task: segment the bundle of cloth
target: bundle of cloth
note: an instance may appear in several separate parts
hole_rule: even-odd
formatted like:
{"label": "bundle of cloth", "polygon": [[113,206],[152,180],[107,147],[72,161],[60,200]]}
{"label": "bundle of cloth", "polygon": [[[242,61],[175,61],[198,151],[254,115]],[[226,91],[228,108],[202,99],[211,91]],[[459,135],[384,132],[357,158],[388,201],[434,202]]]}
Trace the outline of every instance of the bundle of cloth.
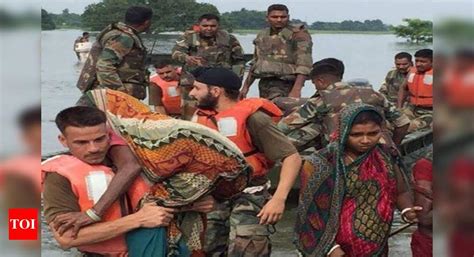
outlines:
{"label": "bundle of cloth", "polygon": [[[235,144],[218,132],[196,123],[175,119],[168,116],[152,112],[149,107],[130,95],[121,92],[108,89],[98,89],[87,92],[88,96],[97,107],[106,113],[109,124],[113,130],[125,140],[141,164],[144,174],[153,184],[141,202],[155,202],[161,206],[176,208],[188,205],[206,195],[211,195],[217,199],[229,199],[239,194],[248,184],[251,174],[251,168],[247,163],[242,153]],[[206,223],[205,215],[195,212],[184,212],[176,215],[171,225],[167,228],[141,229],[133,231],[127,235],[127,242],[130,256],[206,256],[202,250]]]}

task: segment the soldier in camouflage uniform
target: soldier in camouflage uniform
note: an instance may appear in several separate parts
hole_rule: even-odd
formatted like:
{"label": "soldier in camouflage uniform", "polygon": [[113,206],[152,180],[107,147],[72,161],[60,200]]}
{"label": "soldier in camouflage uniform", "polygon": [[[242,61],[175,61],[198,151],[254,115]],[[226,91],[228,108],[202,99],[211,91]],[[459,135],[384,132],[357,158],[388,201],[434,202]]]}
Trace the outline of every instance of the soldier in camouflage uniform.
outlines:
{"label": "soldier in camouflage uniform", "polygon": [[398,94],[400,86],[404,84],[408,73],[411,67],[413,66],[412,57],[409,53],[404,52],[400,52],[395,55],[395,68],[388,72],[385,78],[384,82],[381,86],[379,92],[385,96],[388,100],[394,104],[397,104]]}
{"label": "soldier in camouflage uniform", "polygon": [[[88,58],[83,68],[76,86],[84,93],[89,90],[101,87],[105,87],[124,92],[142,100],[146,97],[146,87],[148,84],[148,76],[145,66],[146,49],[139,35],[139,34],[148,30],[151,24],[152,10],[146,7],[133,6],[128,8],[125,17],[125,23],[119,22],[108,25],[97,37],[97,39],[92,48]],[[77,104],[86,104],[84,95]]]}
{"label": "soldier in camouflage uniform", "polygon": [[[409,118],[411,122],[408,131],[412,132],[425,129],[431,129],[433,122],[433,51],[430,49],[420,49],[415,54],[415,68],[411,69],[404,84],[400,87],[398,100],[397,104],[399,108],[405,107],[402,110]],[[426,94],[425,89],[430,92],[431,96],[421,94]]]}
{"label": "soldier in camouflage uniform", "polygon": [[270,26],[259,32],[254,42],[255,46],[254,59],[254,63],[251,68],[248,76],[244,83],[241,93],[241,98],[245,98],[250,87],[256,78],[260,78],[259,85],[259,91],[260,97],[271,100],[277,97],[300,97],[302,88],[307,77],[311,69],[312,61],[312,40],[310,35],[302,24],[296,25],[289,25],[289,16],[288,8],[284,5],[276,4],[270,6],[267,11],[267,20]]}
{"label": "soldier in camouflage uniform", "polygon": [[[284,212],[286,199],[290,190],[296,179],[301,165],[301,159],[295,148],[289,141],[276,127],[272,119],[281,115],[281,111],[269,101],[264,99],[247,99],[239,101],[239,89],[241,85],[240,79],[232,72],[223,68],[211,68],[194,70],[196,80],[190,95],[198,100],[198,110],[192,120],[217,130],[235,143],[244,154],[248,163],[252,166],[253,172],[250,184],[239,196],[231,200],[221,202],[217,204],[216,210],[207,214],[207,223],[206,240],[204,248],[206,256],[253,257],[270,257],[271,251],[270,234],[274,232],[273,225],[280,220]],[[280,180],[272,197],[268,191],[270,184],[268,173],[275,161],[281,161]]]}
{"label": "soldier in camouflage uniform", "polygon": [[[300,152],[310,147],[314,147],[317,150],[328,143],[335,134],[339,118],[338,114],[341,109],[348,104],[360,102],[370,104],[378,108],[385,117],[395,128],[393,132],[393,142],[399,144],[405,135],[409,122],[408,118],[397,110],[395,106],[388,101],[384,96],[374,90],[369,86],[364,87],[352,85],[346,82],[341,82],[342,74],[339,68],[332,64],[323,61],[319,61],[314,65],[310,75],[313,82],[317,89],[316,94],[311,97],[305,104],[279,122],[278,127],[283,133],[287,135]],[[386,137],[386,143],[392,143],[390,138]]]}
{"label": "soldier in camouflage uniform", "polygon": [[220,18],[213,14],[203,14],[198,20],[199,26],[193,26],[193,29],[187,31],[177,40],[172,52],[172,58],[183,64],[184,71],[191,71],[199,67],[221,67],[233,70],[239,77],[243,77],[245,61],[243,50],[239,42],[236,37],[226,31],[219,28],[219,24]]}
{"label": "soldier in camouflage uniform", "polygon": [[[188,72],[192,71],[198,67],[222,67],[233,70],[239,77],[243,77],[245,66],[245,62],[243,50],[239,42],[236,37],[226,31],[219,28],[220,18],[213,14],[204,14],[198,20],[198,24],[194,25],[191,29],[186,31],[177,41],[172,51],[172,58],[183,64],[183,70]],[[182,101],[185,109],[194,110],[196,105],[195,100],[189,97],[190,87],[189,90],[184,90],[182,96]],[[185,115],[184,119],[190,118],[190,115]]]}

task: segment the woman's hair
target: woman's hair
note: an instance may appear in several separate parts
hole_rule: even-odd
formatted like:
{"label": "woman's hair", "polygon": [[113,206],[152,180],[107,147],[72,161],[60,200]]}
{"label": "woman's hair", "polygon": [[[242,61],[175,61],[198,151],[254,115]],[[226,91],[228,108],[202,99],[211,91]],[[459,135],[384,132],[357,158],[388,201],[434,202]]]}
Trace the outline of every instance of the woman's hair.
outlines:
{"label": "woman's hair", "polygon": [[352,126],[360,124],[366,124],[370,122],[373,122],[380,126],[381,126],[384,120],[382,116],[377,112],[370,110],[366,110],[368,111],[363,111],[358,114],[355,118],[352,124]]}

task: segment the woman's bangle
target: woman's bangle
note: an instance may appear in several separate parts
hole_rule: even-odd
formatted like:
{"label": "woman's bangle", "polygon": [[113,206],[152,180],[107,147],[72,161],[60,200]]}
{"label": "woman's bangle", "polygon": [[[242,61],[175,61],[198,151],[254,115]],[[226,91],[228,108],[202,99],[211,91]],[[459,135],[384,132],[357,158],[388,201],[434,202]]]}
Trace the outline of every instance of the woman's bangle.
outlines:
{"label": "woman's bangle", "polygon": [[341,245],[337,244],[333,246],[329,251],[327,255],[328,256],[336,249],[340,247],[340,246]]}
{"label": "woman's bangle", "polygon": [[407,220],[406,216],[405,215],[407,212],[412,210],[412,207],[410,207],[403,209],[401,212],[401,218],[405,223],[409,223],[412,221]]}

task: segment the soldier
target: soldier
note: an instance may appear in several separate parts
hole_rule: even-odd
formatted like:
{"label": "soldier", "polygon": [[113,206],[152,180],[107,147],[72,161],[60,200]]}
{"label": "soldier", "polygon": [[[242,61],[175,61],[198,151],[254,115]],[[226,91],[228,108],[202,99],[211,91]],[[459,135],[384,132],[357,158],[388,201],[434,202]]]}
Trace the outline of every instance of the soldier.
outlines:
{"label": "soldier", "polygon": [[[77,83],[77,87],[83,92],[100,87],[105,87],[124,92],[142,100],[146,97],[147,76],[145,66],[146,49],[139,35],[141,33],[146,31],[150,28],[153,11],[147,7],[133,6],[127,9],[125,16],[125,23],[119,22],[108,25],[97,37],[97,41],[94,44]],[[86,99],[83,95],[77,104],[83,104],[87,103]]]}
{"label": "soldier", "polygon": [[181,96],[181,90],[178,85],[179,84],[181,69],[173,66],[170,60],[165,59],[160,61],[154,65],[156,69],[156,74],[150,77],[149,98],[149,104],[153,106],[156,112],[166,115],[177,117],[181,116],[182,111]]}
{"label": "soldier", "polygon": [[279,122],[278,127],[282,132],[288,136],[297,149],[301,151],[312,146],[318,149],[329,142],[336,132],[339,111],[345,106],[352,103],[363,102],[374,106],[381,110],[385,117],[394,126],[393,137],[393,142],[398,145],[402,140],[406,133],[409,122],[408,118],[397,110],[395,106],[388,101],[384,96],[369,87],[354,86],[346,82],[342,82],[342,62],[339,61],[341,65],[335,65],[323,60],[315,63],[310,75],[311,79],[317,90],[316,94],[311,97],[305,104]]}
{"label": "soldier", "polygon": [[220,29],[219,25],[220,19],[217,15],[211,14],[203,14],[198,20],[198,26],[193,26],[191,30],[187,30],[177,41],[172,51],[172,58],[183,64],[184,71],[191,71],[198,67],[222,67],[233,70],[239,77],[243,77],[245,61],[242,48],[236,37],[224,30]]}
{"label": "soldier", "polygon": [[407,96],[409,96],[409,100],[406,107],[402,111],[408,116],[411,121],[408,131],[412,132],[423,129],[432,127],[433,117],[433,51],[430,49],[421,49],[415,53],[415,68],[411,68],[408,74],[406,82],[399,88],[398,108],[402,108],[406,101]]}
{"label": "soldier", "polygon": [[289,25],[289,13],[288,9],[285,5],[275,4],[268,7],[266,19],[270,26],[259,32],[254,42],[255,46],[254,59],[254,63],[250,70],[249,74],[241,90],[241,98],[245,98],[248,92],[250,87],[256,78],[260,78],[259,85],[259,93],[261,98],[272,99],[278,97],[300,97],[302,88],[307,77],[310,72],[312,63],[312,45],[311,36],[302,24],[296,25]]}
{"label": "soldier", "polygon": [[412,66],[413,66],[412,57],[409,53],[405,52],[400,52],[395,55],[395,68],[388,72],[385,78],[384,82],[381,86],[379,92],[385,96],[388,100],[394,104],[397,104],[398,94],[399,89],[401,85],[405,82],[407,75]]}
{"label": "soldier", "polygon": [[[272,225],[281,219],[284,211],[286,198],[296,179],[301,163],[300,156],[288,140],[274,125],[271,118],[278,118],[282,112],[272,103],[266,99],[254,98],[239,101],[239,89],[241,85],[239,78],[233,73],[223,68],[213,68],[205,70],[195,70],[196,79],[189,95],[198,100],[198,110],[192,120],[217,130],[236,144],[246,157],[247,162],[252,166],[253,172],[250,184],[239,197],[218,204],[215,211],[208,214],[208,223],[205,246],[206,256],[257,256],[266,257],[270,256],[271,245],[269,237]],[[272,197],[268,191],[270,186],[267,174],[275,161],[282,161],[279,183]]]}

